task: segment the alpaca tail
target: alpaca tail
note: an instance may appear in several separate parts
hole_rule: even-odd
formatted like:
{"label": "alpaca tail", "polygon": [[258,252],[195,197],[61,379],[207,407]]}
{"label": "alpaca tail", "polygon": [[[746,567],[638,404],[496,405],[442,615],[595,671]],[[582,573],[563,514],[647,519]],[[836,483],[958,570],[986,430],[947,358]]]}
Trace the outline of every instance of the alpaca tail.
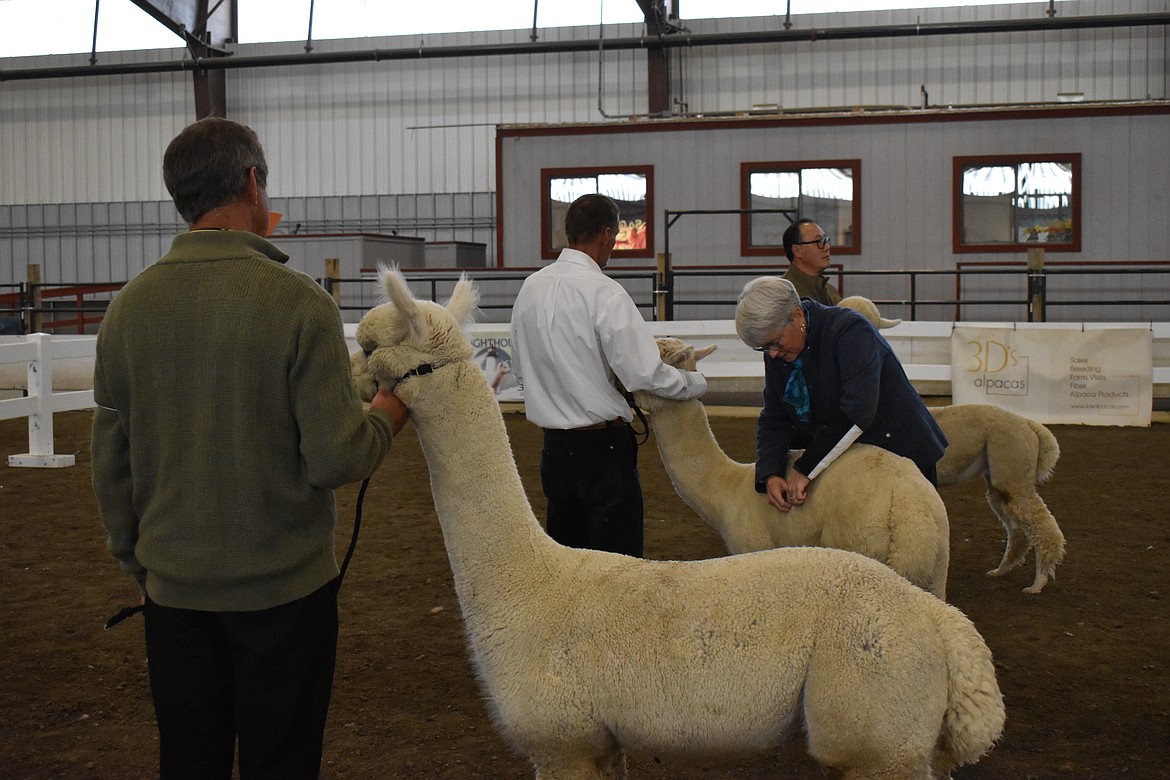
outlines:
{"label": "alpaca tail", "polygon": [[945,777],[951,768],[975,762],[990,749],[1001,735],[1005,720],[1004,703],[996,678],[991,652],[971,621],[959,610],[940,601],[936,618],[945,649],[948,672],[948,701],[941,738],[940,774]]}
{"label": "alpaca tail", "polygon": [[1051,477],[1060,454],[1059,446],[1056,438],[1046,426],[1027,418],[1028,424],[1037,438],[1039,446],[1039,452],[1036,465],[1037,483],[1045,483]]}

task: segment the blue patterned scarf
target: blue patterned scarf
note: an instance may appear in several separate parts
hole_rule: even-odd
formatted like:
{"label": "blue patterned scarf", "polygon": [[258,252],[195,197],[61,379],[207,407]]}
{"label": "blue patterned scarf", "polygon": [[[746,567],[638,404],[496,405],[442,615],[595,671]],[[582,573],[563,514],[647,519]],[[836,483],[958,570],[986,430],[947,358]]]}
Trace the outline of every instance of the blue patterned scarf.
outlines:
{"label": "blue patterned scarf", "polygon": [[783,398],[795,408],[799,420],[806,423],[811,419],[810,402],[808,388],[802,369],[803,363],[803,356],[792,363],[792,369],[785,388]]}
{"label": "blue patterned scarf", "polygon": [[[792,363],[792,368],[783,395],[783,399],[794,407],[799,421],[808,422],[811,418],[810,402],[808,388],[803,372],[803,354]],[[806,323],[810,323],[809,308],[806,304],[802,304],[805,314]]]}

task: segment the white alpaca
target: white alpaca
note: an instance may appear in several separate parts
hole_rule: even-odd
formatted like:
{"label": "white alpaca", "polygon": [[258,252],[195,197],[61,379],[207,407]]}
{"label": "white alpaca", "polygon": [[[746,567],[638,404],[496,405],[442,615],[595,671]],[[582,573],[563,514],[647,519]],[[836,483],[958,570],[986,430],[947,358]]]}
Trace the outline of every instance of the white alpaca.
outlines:
{"label": "white alpaca", "polygon": [[467,279],[459,281],[447,308],[413,298],[398,272],[382,271],[390,302],[367,312],[356,333],[372,373],[408,405],[430,470],[433,493],[474,662],[498,729],[534,763],[538,778],[619,778],[625,776],[625,747],[671,753],[757,751],[775,745],[793,730],[804,730],[812,756],[854,778],[930,778],[932,759],[940,771],[977,760],[1001,734],[1004,713],[990,652],[974,627],[959,611],[905,581],[886,566],[849,552],[811,548],[786,549],[693,562],[660,562],[561,546],[545,534],[533,513],[514,464],[501,412],[459,326],[477,302]]}
{"label": "white alpaca", "polygon": [[902,323],[902,319],[889,319],[882,317],[876,305],[869,299],[862,296],[849,296],[842,299],[837,305],[841,307],[854,309],[863,315],[877,329],[891,328]]}
{"label": "white alpaca", "polygon": [[[1023,591],[1039,594],[1050,578],[1055,580],[1055,569],[1065,553],[1065,539],[1053,516],[1036,490],[1036,485],[1049,479],[1059,457],[1059,448],[1055,436],[1043,425],[1015,413],[988,405],[973,404],[929,408],[949,441],[949,445],[937,467],[939,484],[944,487],[961,484],[980,474],[987,484],[987,501],[1007,533],[1005,551],[999,565],[987,574],[1000,577],[1022,562],[1029,550],[1035,550],[1035,571],[1033,583]],[[884,319],[873,302],[859,295],[841,300],[838,305],[860,311],[877,329],[891,327],[902,321]]]}
{"label": "white alpaca", "polygon": [[1059,457],[1059,447],[1055,436],[1043,425],[1015,413],[989,405],[970,404],[929,408],[950,443],[937,467],[939,484],[944,487],[961,484],[978,475],[983,476],[987,486],[987,501],[1007,532],[1005,551],[999,565],[987,574],[1000,577],[1022,562],[1030,549],[1035,551],[1035,571],[1033,583],[1023,591],[1038,594],[1050,579],[1055,579],[1055,569],[1065,553],[1065,539],[1055,519],[1036,490],[1036,485],[1049,479]]}
{"label": "white alpaca", "polygon": [[[664,466],[679,496],[722,536],[730,554],[784,547],[803,546],[833,547],[857,552],[886,564],[913,583],[944,599],[949,557],[949,529],[946,508],[935,489],[911,461],[875,446],[855,443],[810,484],[807,502],[783,514],[770,505],[766,496],[755,491],[755,465],[735,462],[723,452],[711,430],[704,405],[698,400],[675,401],[641,392],[635,394],[638,405],[652,415],[656,443]],[[698,350],[673,337],[657,340],[664,362],[694,371],[698,361],[714,350],[714,346]],[[790,467],[799,453],[790,457]]]}

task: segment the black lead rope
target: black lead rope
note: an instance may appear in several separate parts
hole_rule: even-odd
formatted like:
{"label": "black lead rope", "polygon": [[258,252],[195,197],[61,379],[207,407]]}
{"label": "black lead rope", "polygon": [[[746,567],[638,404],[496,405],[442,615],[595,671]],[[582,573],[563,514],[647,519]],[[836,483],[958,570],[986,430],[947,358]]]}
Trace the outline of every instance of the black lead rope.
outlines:
{"label": "black lead rope", "polygon": [[104,629],[108,630],[135,614],[143,611],[145,605],[140,605],[124,607],[108,619],[104,625]]}
{"label": "black lead rope", "polygon": [[362,483],[356,501],[354,525],[349,546],[340,568],[340,571],[337,579],[336,590],[339,591],[356,548],[360,529],[363,503],[365,494],[371,477],[367,477]]}
{"label": "black lead rope", "polygon": [[[339,591],[346,573],[355,551],[359,535],[364,497],[370,481],[368,476],[361,484],[356,502],[354,525],[349,546],[343,561],[336,581],[335,592]],[[104,625],[104,629],[108,630],[145,609],[143,604],[128,606],[123,608],[109,618]]]}
{"label": "black lead rope", "polygon": [[[364,497],[370,481],[370,476],[362,482],[356,501],[354,525],[349,546],[340,568],[336,583],[335,592],[339,592],[343,581],[355,551],[359,536]],[[108,630],[135,614],[143,611],[145,605],[137,605],[121,609],[106,621],[104,628]],[[422,364],[399,378],[398,381],[414,376],[422,376],[432,373],[435,367],[433,364]],[[646,422],[640,410],[637,410],[640,418]],[[632,404],[632,395],[630,399]]]}
{"label": "black lead rope", "polygon": [[644,413],[637,404],[632,393],[626,392],[625,395],[627,402],[638,418],[642,426],[641,432],[634,428],[635,439],[637,447],[645,444],[649,437],[650,429],[650,425]]}

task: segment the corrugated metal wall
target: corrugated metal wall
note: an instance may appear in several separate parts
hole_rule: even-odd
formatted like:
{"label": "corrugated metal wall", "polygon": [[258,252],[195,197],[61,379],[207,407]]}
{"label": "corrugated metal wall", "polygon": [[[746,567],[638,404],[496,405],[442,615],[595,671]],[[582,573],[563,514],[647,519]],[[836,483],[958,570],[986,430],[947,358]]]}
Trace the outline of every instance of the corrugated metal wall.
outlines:
{"label": "corrugated metal wall", "polygon": [[[682,67],[689,113],[743,111],[757,104],[778,104],[784,108],[875,105],[921,106],[921,87],[925,87],[931,105],[998,104],[1055,101],[1060,92],[1083,92],[1085,100],[1134,100],[1167,98],[1168,94],[1167,38],[1165,27],[990,34],[812,42],[700,48],[687,51]],[[1044,18],[1045,3],[1029,3],[792,17],[796,29]],[[1057,3],[1058,16],[1154,13],[1170,10],[1166,0],[1085,1]],[[703,25],[703,31],[736,32],[758,29],[759,19],[728,19]]]}
{"label": "corrugated metal wall", "polygon": [[[505,205],[500,220],[505,265],[532,266],[540,260],[540,194],[526,183],[540,180],[541,168],[604,164],[653,166],[656,251],[666,250],[664,211],[739,209],[741,162],[858,159],[861,165],[862,253],[833,257],[851,271],[954,270],[958,262],[1022,260],[1025,253],[952,253],[952,162],[955,155],[1077,153],[1082,154],[1082,252],[1049,252],[1048,262],[1170,260],[1170,235],[1151,226],[1164,224],[1170,197],[1170,114],[1054,117],[993,119],[984,112],[960,122],[953,113],[904,112],[872,121],[860,118],[829,123],[710,120],[664,127],[647,124],[638,132],[605,132],[605,128],[584,128],[576,135],[519,135],[505,138],[501,162]],[[738,215],[681,215],[670,229],[669,248],[676,267],[757,264],[787,265],[780,251],[774,259],[741,256]],[[1080,298],[1169,298],[1170,275],[1086,280],[1079,284]],[[1026,300],[1022,275],[966,279],[964,294],[990,299]],[[1093,306],[1050,312],[1052,320],[1164,319],[1167,307],[1129,308],[1123,312]],[[844,292],[879,299],[908,300],[910,277],[854,277]],[[917,298],[953,300],[955,279],[949,275],[920,278]],[[964,313],[984,319],[1016,319],[1022,315],[1019,305],[972,309]],[[684,318],[720,318],[734,315],[728,307],[698,307],[687,310]],[[682,298],[700,299],[711,281],[691,279],[679,282]],[[744,279],[725,280],[716,297],[733,301]],[[955,307],[936,306],[916,316],[928,319],[951,319]],[[609,267],[644,266],[645,260],[613,259]],[[900,308],[889,316],[908,316]]]}
{"label": "corrugated metal wall", "polygon": [[[229,113],[258,129],[270,158],[272,195],[286,210],[287,223],[313,223],[339,230],[386,229],[400,224],[422,236],[486,242],[493,261],[496,242],[485,234],[494,220],[495,126],[502,123],[576,123],[644,113],[647,105],[645,52],[612,51],[506,56],[229,70],[227,74]],[[0,82],[0,284],[23,279],[25,263],[41,261],[45,280],[67,276],[124,278],[153,261],[177,226],[158,172],[164,146],[195,114],[190,74],[155,73],[142,75]],[[1105,30],[694,48],[676,55],[676,96],[689,112],[741,112],[761,103],[809,107],[851,104],[919,104],[919,85],[925,85],[932,104],[1052,100],[1057,92],[1082,91],[1087,99],[1167,98],[1167,35],[1164,27]],[[793,17],[795,28],[1041,16],[1044,3]],[[315,51],[527,42],[528,30],[316,42]],[[1166,0],[1088,0],[1058,4],[1061,16],[1166,11]],[[781,16],[760,19],[688,22],[694,33],[781,27]],[[2,69],[75,66],[87,63],[88,55],[0,60]],[[176,60],[182,50],[100,54],[101,63]],[[597,27],[540,30],[542,39],[597,40]],[[301,43],[238,46],[240,56],[301,52]],[[642,25],[615,25],[605,29],[606,39],[641,35]]]}

